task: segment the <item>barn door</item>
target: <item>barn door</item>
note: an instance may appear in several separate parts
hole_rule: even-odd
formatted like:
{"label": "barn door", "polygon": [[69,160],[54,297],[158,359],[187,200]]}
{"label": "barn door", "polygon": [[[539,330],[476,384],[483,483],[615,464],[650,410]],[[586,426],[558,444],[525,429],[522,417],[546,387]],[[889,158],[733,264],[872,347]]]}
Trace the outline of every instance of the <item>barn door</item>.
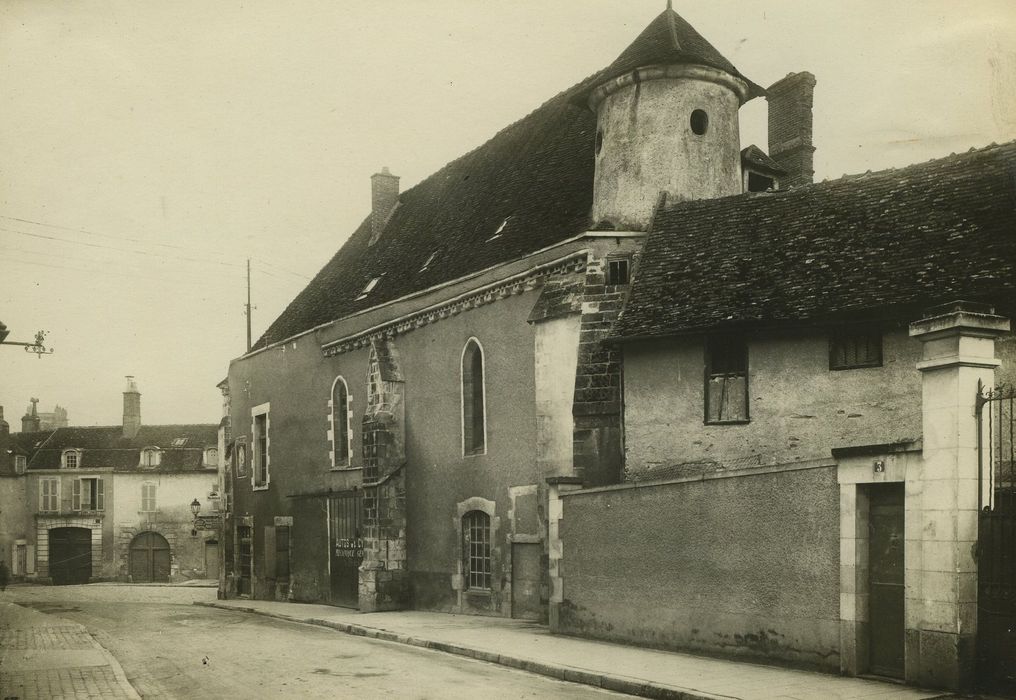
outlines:
{"label": "barn door", "polygon": [[170,550],[168,542],[160,534],[153,532],[143,532],[135,537],[130,546],[130,573],[133,583],[168,582],[170,578]]}

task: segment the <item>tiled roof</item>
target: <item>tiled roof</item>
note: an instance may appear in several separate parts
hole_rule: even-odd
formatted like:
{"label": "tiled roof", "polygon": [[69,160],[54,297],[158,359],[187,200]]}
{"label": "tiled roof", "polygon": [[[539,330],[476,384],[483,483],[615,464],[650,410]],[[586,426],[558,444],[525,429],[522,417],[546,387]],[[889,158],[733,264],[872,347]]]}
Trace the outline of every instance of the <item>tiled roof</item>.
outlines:
{"label": "tiled roof", "polygon": [[910,318],[928,306],[957,299],[993,303],[1001,314],[1016,311],[1016,141],[903,168],[841,179],[782,191],[685,203],[657,215],[632,287],[630,300],[613,332],[616,339],[662,336],[735,325],[792,323],[873,314]]}
{"label": "tiled roof", "polygon": [[764,95],[765,90],[743,75],[726,58],[679,15],[669,7],[655,18],[635,40],[598,78],[598,82],[604,82],[630,72],[639,67],[664,64],[702,64],[722,70],[745,81],[749,88],[748,99]]}
{"label": "tiled roof", "polygon": [[757,145],[752,144],[741,151],[741,160],[743,165],[752,166],[757,169],[774,173],[780,175],[785,175],[786,171]]}
{"label": "tiled roof", "polygon": [[[549,101],[478,148],[456,160],[400,195],[398,205],[377,242],[370,247],[371,229],[369,216],[320,272],[269,327],[254,348],[260,348],[340,317],[515,259],[587,231],[592,201],[595,114],[571,103],[570,96],[589,83],[589,79]],[[356,299],[370,280],[380,276],[380,280],[364,299]]]}
{"label": "tiled roof", "polygon": [[86,427],[70,427],[35,433],[17,433],[10,435],[14,442],[30,454],[28,469],[55,469],[60,467],[62,454],[65,449],[81,449],[82,453],[80,468],[113,468],[118,471],[139,471],[140,452],[143,447],[159,447],[162,451],[161,462],[158,471],[184,471],[203,470],[203,450],[217,445],[217,426],[213,424],[187,425],[142,426],[133,440],[124,438],[122,426]]}

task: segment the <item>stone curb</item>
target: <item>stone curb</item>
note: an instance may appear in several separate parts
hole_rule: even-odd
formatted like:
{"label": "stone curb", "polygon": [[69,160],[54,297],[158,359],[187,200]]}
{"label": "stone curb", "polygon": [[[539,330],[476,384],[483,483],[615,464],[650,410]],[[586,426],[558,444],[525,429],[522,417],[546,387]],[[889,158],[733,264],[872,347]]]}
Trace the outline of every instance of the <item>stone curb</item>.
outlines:
{"label": "stone curb", "polygon": [[587,685],[625,694],[657,700],[732,700],[731,696],[723,696],[656,683],[647,680],[608,674],[501,654],[451,643],[414,637],[373,627],[313,618],[306,618],[260,610],[251,607],[228,605],[212,602],[194,601],[196,606],[250,613],[276,619],[324,627],[351,635],[423,648],[496,664],[564,681]]}

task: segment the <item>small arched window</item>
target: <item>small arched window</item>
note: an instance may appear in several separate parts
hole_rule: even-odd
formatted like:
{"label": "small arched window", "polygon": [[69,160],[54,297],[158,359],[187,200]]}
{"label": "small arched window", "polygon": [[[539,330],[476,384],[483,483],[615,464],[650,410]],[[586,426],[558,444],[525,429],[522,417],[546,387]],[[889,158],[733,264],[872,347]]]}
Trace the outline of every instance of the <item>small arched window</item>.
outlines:
{"label": "small arched window", "polygon": [[333,457],[333,467],[337,468],[349,466],[350,462],[349,397],[347,384],[341,376],[336,378],[333,384],[331,399],[331,421]]}
{"label": "small arched window", "polygon": [[463,454],[468,455],[484,454],[486,450],[485,419],[484,359],[481,346],[475,338],[471,338],[465,345],[461,360],[461,386]]}
{"label": "small arched window", "polygon": [[158,467],[161,462],[161,451],[156,448],[144,448],[141,453],[141,457],[140,466],[150,468]]}
{"label": "small arched window", "polygon": [[462,523],[464,563],[467,587],[471,589],[490,590],[492,581],[491,537],[490,526],[490,516],[483,511],[473,510],[464,514]]}

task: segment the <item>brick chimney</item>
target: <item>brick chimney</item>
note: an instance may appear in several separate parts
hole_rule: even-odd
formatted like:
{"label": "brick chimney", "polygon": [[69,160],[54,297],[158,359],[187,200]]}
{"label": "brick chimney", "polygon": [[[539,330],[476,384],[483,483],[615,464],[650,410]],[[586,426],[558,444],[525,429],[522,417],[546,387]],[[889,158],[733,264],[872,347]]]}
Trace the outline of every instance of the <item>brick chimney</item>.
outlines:
{"label": "brick chimney", "polygon": [[22,418],[22,433],[33,432],[38,432],[40,429],[40,419],[37,410],[37,406],[39,399],[35,398],[30,398],[30,407]]}
{"label": "brick chimney", "polygon": [[815,148],[813,144],[813,95],[816,82],[815,76],[808,72],[790,73],[767,89],[768,113],[768,134],[769,154],[788,174],[780,180],[782,187],[791,187],[813,183],[814,174],[813,159]]}
{"label": "brick chimney", "polygon": [[370,245],[374,244],[379,238],[390,215],[398,203],[400,177],[392,175],[387,167],[383,167],[381,172],[371,176],[372,196],[372,210],[371,219],[372,235],[370,241]]}
{"label": "brick chimney", "polygon": [[123,394],[123,436],[128,439],[133,439],[137,434],[141,426],[141,395],[132,376],[127,376],[127,387]]}

